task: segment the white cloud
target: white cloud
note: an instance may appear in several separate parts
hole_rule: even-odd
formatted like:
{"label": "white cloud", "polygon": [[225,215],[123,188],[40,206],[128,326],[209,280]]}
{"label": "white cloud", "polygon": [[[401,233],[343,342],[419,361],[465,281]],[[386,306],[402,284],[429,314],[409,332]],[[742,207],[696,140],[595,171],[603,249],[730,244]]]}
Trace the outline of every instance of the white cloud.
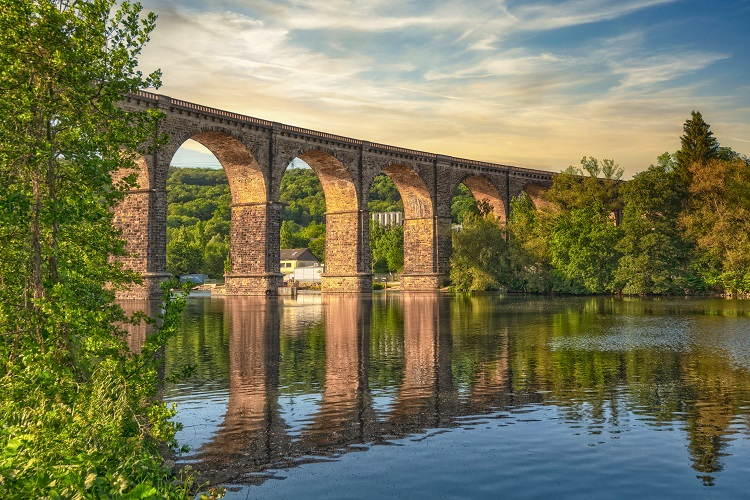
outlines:
{"label": "white cloud", "polygon": [[[526,45],[529,34],[613,19],[674,0],[574,0],[553,3],[523,2],[517,8],[495,0],[428,2],[424,1],[258,0],[250,4],[238,1],[213,1],[208,11],[203,3],[149,2],[160,15],[153,41],[140,60],[145,70],[161,65],[164,71],[164,94],[236,112],[373,141],[458,156],[559,170],[584,155],[615,156],[631,173],[646,166],[678,137],[687,112],[696,108],[696,96],[701,95],[702,72],[730,55],[671,46],[655,50],[648,46],[648,31],[641,27],[616,30],[610,35],[588,35],[567,48],[552,44]],[[714,96],[704,101],[717,109],[733,106]]]}

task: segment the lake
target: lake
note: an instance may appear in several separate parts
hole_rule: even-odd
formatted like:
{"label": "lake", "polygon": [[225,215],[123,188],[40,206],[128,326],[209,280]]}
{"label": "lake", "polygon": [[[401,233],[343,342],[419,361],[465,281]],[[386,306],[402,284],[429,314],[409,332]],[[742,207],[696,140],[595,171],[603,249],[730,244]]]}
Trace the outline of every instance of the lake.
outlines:
{"label": "lake", "polygon": [[178,405],[179,441],[191,450],[180,459],[201,473],[202,480],[229,485],[227,498],[541,498],[746,497],[750,471],[750,301],[713,299],[557,298],[489,294],[477,295],[381,293],[363,296],[301,294],[296,298],[190,296],[178,336],[168,344],[165,354],[167,375],[188,363],[196,368],[192,377],[164,388],[163,398]]}

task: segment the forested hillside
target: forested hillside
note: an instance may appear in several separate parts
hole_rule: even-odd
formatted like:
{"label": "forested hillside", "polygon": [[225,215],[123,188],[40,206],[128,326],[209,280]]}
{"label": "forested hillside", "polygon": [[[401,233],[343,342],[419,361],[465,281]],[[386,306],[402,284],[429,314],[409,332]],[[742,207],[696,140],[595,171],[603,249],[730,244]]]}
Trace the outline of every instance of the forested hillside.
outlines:
{"label": "forested hillside", "polygon": [[[231,194],[224,170],[201,168],[173,168],[169,170],[167,185],[168,202],[167,229],[167,268],[172,274],[203,273],[219,279],[228,267]],[[325,259],[325,199],[321,185],[314,171],[308,168],[288,169],[282,179],[279,198],[285,205],[282,210],[282,222],[280,238],[281,248],[309,248],[323,263]],[[372,263],[377,272],[398,271],[403,267],[403,229],[396,227],[373,227],[371,233]],[[403,205],[395,185],[386,175],[376,177],[371,190],[369,208],[371,212],[403,211]]]}

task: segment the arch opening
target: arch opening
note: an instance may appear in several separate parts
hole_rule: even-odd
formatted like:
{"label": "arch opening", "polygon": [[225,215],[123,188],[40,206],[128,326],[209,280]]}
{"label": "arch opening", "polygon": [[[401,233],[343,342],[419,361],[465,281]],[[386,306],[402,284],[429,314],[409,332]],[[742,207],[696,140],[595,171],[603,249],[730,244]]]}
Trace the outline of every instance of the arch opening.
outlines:
{"label": "arch opening", "polygon": [[[403,209],[403,217],[397,227],[401,228],[400,233],[395,227],[389,230],[394,234],[383,234],[385,241],[379,245],[385,248],[390,260],[389,267],[395,267],[394,263],[401,264],[401,288],[408,290],[433,290],[439,287],[439,279],[437,275],[436,248],[437,243],[433,201],[423,179],[414,169],[408,166],[396,164],[383,169],[381,175],[376,177],[370,190],[372,199],[373,190],[387,184],[382,176],[390,180],[390,184],[395,188],[400,198],[400,205]],[[378,264],[375,253],[376,248],[373,252],[374,263]]]}
{"label": "arch opening", "polygon": [[392,178],[384,172],[380,172],[373,180],[370,186],[368,200],[370,239],[371,265],[375,282],[381,284],[377,287],[388,287],[387,283],[394,280],[397,273],[401,273],[404,268],[404,205],[402,196]]}
{"label": "arch opening", "polygon": [[[290,165],[307,165],[319,182],[323,195],[322,205],[325,225],[325,235],[321,235],[319,226],[313,231],[309,239],[324,244],[323,258],[324,262],[324,269],[321,275],[321,286],[323,291],[334,292],[356,292],[368,290],[371,286],[369,270],[369,255],[367,241],[366,211],[361,210],[359,196],[351,175],[341,160],[329,153],[318,149],[303,151],[288,162],[282,178],[290,175]],[[310,180],[312,173],[302,174],[294,173],[293,176]],[[285,203],[280,191],[279,200]]]}
{"label": "arch opening", "polygon": [[282,203],[279,241],[280,245],[280,269],[285,281],[294,280],[304,287],[321,283],[323,267],[325,259],[326,226],[325,222],[326,200],[320,180],[314,170],[305,162],[296,156],[286,168],[281,179],[278,199]]}
{"label": "arch opening", "polygon": [[167,174],[166,186],[167,202],[166,233],[166,268],[169,273],[199,282],[207,278],[222,281],[228,266],[230,243],[231,211],[231,197],[228,176],[220,161],[212,152],[195,141],[188,140],[173,154]]}
{"label": "arch opening", "polygon": [[268,258],[268,248],[274,244],[269,236],[268,227],[276,219],[268,202],[265,176],[254,155],[242,141],[226,132],[212,130],[198,132],[180,144],[171,157],[167,177],[166,258],[167,271],[199,283],[207,278],[225,282],[227,295],[248,295],[274,293],[279,281],[274,272],[274,261]]}

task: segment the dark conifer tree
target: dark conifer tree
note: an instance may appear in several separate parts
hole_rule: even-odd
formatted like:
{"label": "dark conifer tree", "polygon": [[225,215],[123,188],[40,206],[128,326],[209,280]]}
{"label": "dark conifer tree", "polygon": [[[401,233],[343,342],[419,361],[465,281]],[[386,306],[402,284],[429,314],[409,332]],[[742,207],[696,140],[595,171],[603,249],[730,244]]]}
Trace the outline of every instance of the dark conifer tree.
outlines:
{"label": "dark conifer tree", "polygon": [[675,161],[676,159],[675,171],[678,176],[683,182],[685,189],[690,185],[690,165],[696,162],[705,162],[719,157],[720,148],[719,143],[710,130],[710,125],[704,121],[700,112],[696,111],[691,112],[692,117],[686,121],[683,127],[684,134],[681,138],[681,149],[675,153]]}

